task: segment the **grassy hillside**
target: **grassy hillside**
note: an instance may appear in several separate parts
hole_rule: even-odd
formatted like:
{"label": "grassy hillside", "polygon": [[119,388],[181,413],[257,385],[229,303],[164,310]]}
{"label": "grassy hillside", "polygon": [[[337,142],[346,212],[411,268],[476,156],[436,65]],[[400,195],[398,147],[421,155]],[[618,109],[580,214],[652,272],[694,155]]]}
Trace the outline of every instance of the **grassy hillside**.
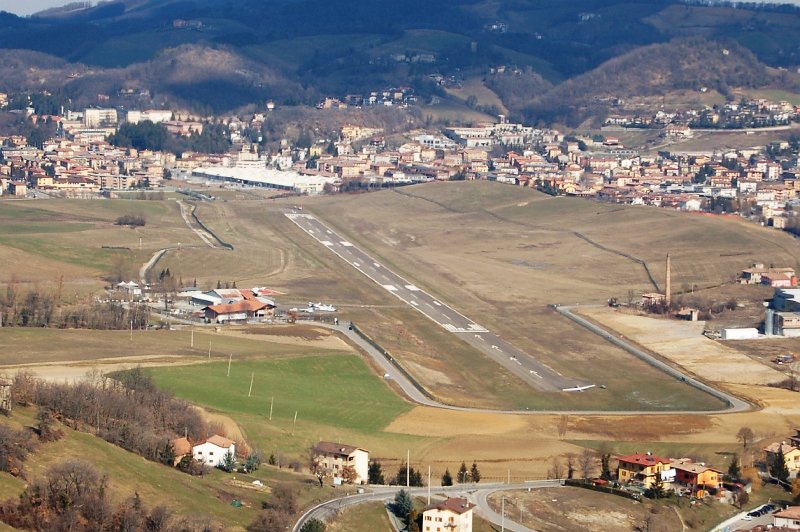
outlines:
{"label": "grassy hillside", "polygon": [[[227,530],[241,530],[254,519],[261,508],[261,502],[269,498],[269,487],[280,481],[292,481],[298,489],[298,502],[302,507],[333,496],[332,489],[310,489],[305,476],[267,466],[249,475],[240,474],[230,475],[217,470],[201,477],[194,477],[157,463],[151,462],[84,432],[79,432],[61,425],[66,437],[56,442],[43,444],[35,453],[31,454],[25,464],[26,475],[33,482],[45,474],[49,468],[70,458],[87,460],[103,475],[107,477],[111,501],[124,502],[137,493],[148,508],[165,505],[178,520],[189,526],[209,525],[213,528],[223,528]],[[13,498],[25,488],[25,482],[0,472],[0,490],[3,498]],[[35,422],[33,409],[16,409],[12,417],[6,422],[16,427],[30,426]],[[258,489],[251,484],[254,479],[260,479],[267,487]],[[235,507],[230,504],[235,498],[242,502],[242,507]]]}

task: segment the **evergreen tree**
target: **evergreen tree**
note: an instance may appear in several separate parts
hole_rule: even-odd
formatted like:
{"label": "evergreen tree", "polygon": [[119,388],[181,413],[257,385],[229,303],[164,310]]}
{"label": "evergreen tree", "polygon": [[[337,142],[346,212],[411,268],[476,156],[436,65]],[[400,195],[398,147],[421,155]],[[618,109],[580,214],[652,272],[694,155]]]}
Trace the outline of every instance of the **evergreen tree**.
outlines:
{"label": "evergreen tree", "polygon": [[300,532],[325,532],[326,528],[325,523],[315,518],[308,520],[300,529]]}
{"label": "evergreen tree", "polygon": [[385,480],[380,462],[373,461],[369,463],[368,474],[368,483],[381,485],[385,484]]}
{"label": "evergreen tree", "polygon": [[441,485],[444,486],[452,486],[453,484],[453,479],[449,471],[449,469],[446,469],[446,470],[442,477],[441,481]]}
{"label": "evergreen tree", "polygon": [[468,481],[469,479],[469,473],[465,464],[463,461],[459,469],[457,477],[457,482],[460,483],[464,483]]}
{"label": "evergreen tree", "polygon": [[476,462],[473,462],[472,467],[471,465],[470,475],[472,482],[477,483],[481,480],[481,475],[478,469]]}
{"label": "evergreen tree", "polygon": [[612,480],[612,477],[610,469],[610,454],[604,452],[601,456],[601,479],[609,481]]}
{"label": "evergreen tree", "polygon": [[733,455],[730,462],[727,474],[730,479],[736,481],[740,479],[741,475],[741,471],[739,463],[738,455]]}
{"label": "evergreen tree", "polygon": [[165,446],[165,447],[159,454],[159,461],[163,464],[170,466],[174,466],[176,457],[172,443],[168,441]]}
{"label": "evergreen tree", "polygon": [[235,467],[235,458],[229,449],[224,456],[221,462],[219,462],[217,467],[229,473],[233,471]]}
{"label": "evergreen tree", "polygon": [[782,483],[784,487],[788,484],[790,474],[786,465],[782,451],[779,451],[774,453],[770,453],[769,466],[769,471],[770,475]]}
{"label": "evergreen tree", "polygon": [[398,517],[402,519],[407,519],[413,507],[413,504],[409,493],[402,489],[396,494],[392,508],[393,513]]}

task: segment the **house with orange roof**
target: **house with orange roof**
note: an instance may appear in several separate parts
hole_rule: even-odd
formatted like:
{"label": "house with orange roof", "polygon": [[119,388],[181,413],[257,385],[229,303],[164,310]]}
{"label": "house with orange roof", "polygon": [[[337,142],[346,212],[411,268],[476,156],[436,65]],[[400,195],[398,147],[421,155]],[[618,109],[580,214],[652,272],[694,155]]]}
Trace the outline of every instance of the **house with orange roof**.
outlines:
{"label": "house with orange roof", "polygon": [[701,498],[709,494],[710,489],[716,490],[720,487],[722,475],[721,471],[707,466],[703,463],[695,463],[690,459],[684,458],[671,460],[671,466],[675,471],[675,482],[692,490],[692,495]]}
{"label": "house with orange roof", "polygon": [[192,454],[195,460],[208,466],[215,467],[222,463],[225,455],[229,453],[235,457],[236,455],[236,449],[234,441],[220,435],[215,434],[199,444],[193,446],[191,449]]}
{"label": "house with orange roof", "polygon": [[651,487],[655,483],[657,476],[660,476],[662,482],[667,483],[672,482],[675,477],[675,471],[672,467],[670,459],[656,456],[649,453],[639,453],[618,457],[618,479],[620,483],[639,482],[647,489]]}

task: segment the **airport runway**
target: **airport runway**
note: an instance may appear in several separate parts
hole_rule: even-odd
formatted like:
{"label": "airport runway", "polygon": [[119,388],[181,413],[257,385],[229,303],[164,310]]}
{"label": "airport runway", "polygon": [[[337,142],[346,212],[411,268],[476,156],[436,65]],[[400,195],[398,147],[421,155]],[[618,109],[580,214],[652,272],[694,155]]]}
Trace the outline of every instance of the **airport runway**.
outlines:
{"label": "airport runway", "polygon": [[339,235],[314,216],[297,210],[293,210],[285,215],[321,244],[384,289],[446,330],[456,335],[537,389],[543,391],[579,391],[588,384],[566,377],[507,342],[485,328],[390,270],[349,241]]}

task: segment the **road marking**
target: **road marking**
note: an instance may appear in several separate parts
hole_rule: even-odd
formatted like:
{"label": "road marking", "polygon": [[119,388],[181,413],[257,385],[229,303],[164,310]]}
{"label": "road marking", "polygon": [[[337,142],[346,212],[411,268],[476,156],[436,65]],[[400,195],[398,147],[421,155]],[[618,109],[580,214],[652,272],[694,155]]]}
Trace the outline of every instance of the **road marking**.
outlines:
{"label": "road marking", "polygon": [[332,234],[332,231],[328,230],[326,230],[327,234]]}
{"label": "road marking", "polygon": [[395,285],[388,284],[390,285],[382,285],[386,290],[394,292],[395,291],[397,291],[397,287],[393,286]]}
{"label": "road marking", "polygon": [[530,370],[529,372],[534,375],[540,379],[544,378],[538,373],[538,372],[534,370]]}
{"label": "road marking", "polygon": [[408,285],[405,285],[405,288],[408,290],[413,292],[420,291],[420,289],[414,285],[410,285],[412,284]]}
{"label": "road marking", "polygon": [[495,350],[501,351],[502,353],[502,350],[496,345],[492,345],[491,348]]}
{"label": "road marking", "polygon": [[484,340],[479,334],[475,334],[474,336],[481,341],[485,341]]}
{"label": "road marking", "polygon": [[354,262],[352,263],[354,267],[359,268],[360,266],[361,265],[357,262]]}
{"label": "road marking", "polygon": [[373,262],[374,267],[376,268],[380,268],[382,266],[379,263],[375,262]]}
{"label": "road marking", "polygon": [[353,247],[353,244],[347,241],[341,241],[340,244],[345,247]]}
{"label": "road marking", "polygon": [[434,299],[433,303],[438,306],[442,306],[441,303],[435,300]]}
{"label": "road marking", "polygon": [[333,242],[332,242],[325,240],[324,241],[320,241],[322,244],[329,247],[334,245]]}
{"label": "road marking", "polygon": [[451,324],[444,324],[441,326],[447,330],[447,331],[452,332],[458,332],[458,328]]}
{"label": "road marking", "polygon": [[410,304],[416,307],[417,305],[418,307],[418,303],[415,301],[412,300],[408,302],[410,303]]}

